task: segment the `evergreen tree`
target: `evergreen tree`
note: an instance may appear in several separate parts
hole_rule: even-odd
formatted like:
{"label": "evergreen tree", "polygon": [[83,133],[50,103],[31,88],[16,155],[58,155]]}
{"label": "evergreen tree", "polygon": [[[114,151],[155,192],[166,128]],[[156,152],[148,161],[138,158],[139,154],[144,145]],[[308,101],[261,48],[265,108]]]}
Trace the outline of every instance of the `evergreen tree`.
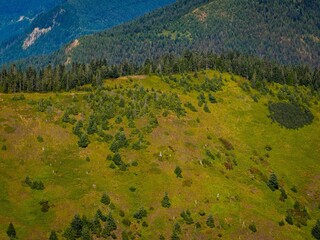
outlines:
{"label": "evergreen tree", "polygon": [[94,134],[97,130],[96,121],[94,116],[90,116],[89,122],[87,130],[87,133],[90,135]]}
{"label": "evergreen tree", "polygon": [[279,188],[278,184],[277,175],[276,177],[275,173],[272,173],[269,178],[268,182],[267,183],[268,187],[273,191],[274,191]]}
{"label": "evergreen tree", "polygon": [[174,172],[176,175],[177,176],[175,177],[182,178],[182,171],[180,167],[178,166],[177,166],[174,171]]}
{"label": "evergreen tree", "polygon": [[167,208],[169,208],[171,205],[170,200],[167,193],[165,193],[165,195],[162,200],[161,202],[162,206],[162,207]]}
{"label": "evergreen tree", "polygon": [[318,219],[315,226],[312,228],[312,232],[311,232],[314,238],[315,238],[319,240],[320,240],[320,219]]}
{"label": "evergreen tree", "polygon": [[92,240],[92,237],[91,232],[88,226],[85,226],[82,231],[81,238],[82,236],[82,240]]}
{"label": "evergreen tree", "polygon": [[75,215],[71,223],[71,227],[74,231],[77,238],[81,237],[83,226],[82,220],[81,219],[79,215]]}
{"label": "evergreen tree", "polygon": [[11,239],[15,239],[16,237],[16,232],[13,224],[11,222],[8,227],[7,232],[6,232],[9,238]]}
{"label": "evergreen tree", "polygon": [[206,223],[208,227],[213,228],[215,227],[214,220],[212,215],[209,215],[208,219],[207,219]]}
{"label": "evergreen tree", "polygon": [[81,129],[83,126],[83,124],[81,120],[77,121],[77,122],[74,128],[73,127],[73,132],[75,135],[80,136],[81,134]]}
{"label": "evergreen tree", "polygon": [[55,231],[51,231],[50,235],[49,240],[58,240],[58,237]]}
{"label": "evergreen tree", "polygon": [[105,205],[109,205],[110,203],[110,197],[105,193],[103,193],[103,194],[100,201],[102,202],[100,203],[103,203]]}
{"label": "evergreen tree", "polygon": [[78,146],[82,148],[86,148],[88,146],[90,142],[87,135],[85,134],[81,135],[81,136],[78,142]]}

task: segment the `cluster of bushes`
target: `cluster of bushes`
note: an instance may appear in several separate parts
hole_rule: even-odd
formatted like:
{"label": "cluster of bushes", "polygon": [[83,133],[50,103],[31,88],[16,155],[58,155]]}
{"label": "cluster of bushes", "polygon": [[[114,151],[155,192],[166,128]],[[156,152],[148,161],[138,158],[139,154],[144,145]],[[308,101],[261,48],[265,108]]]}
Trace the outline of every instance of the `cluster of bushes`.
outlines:
{"label": "cluster of bushes", "polygon": [[25,180],[25,182],[31,189],[38,190],[44,190],[45,188],[44,183],[43,185],[42,181],[33,181],[27,176]]}
{"label": "cluster of bushes", "polygon": [[270,116],[272,120],[289,129],[296,129],[301,128],[312,123],[314,117],[310,110],[307,108],[303,106],[294,104],[289,102],[280,102],[276,103],[269,103],[268,107],[269,107]]}

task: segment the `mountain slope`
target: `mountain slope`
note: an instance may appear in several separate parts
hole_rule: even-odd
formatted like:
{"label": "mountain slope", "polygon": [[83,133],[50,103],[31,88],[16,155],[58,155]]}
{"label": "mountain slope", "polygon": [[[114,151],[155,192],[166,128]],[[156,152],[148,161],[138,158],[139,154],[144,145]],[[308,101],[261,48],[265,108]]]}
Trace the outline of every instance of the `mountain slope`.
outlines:
{"label": "mountain slope", "polygon": [[66,1],[48,10],[43,12],[34,18],[29,25],[25,26],[24,31],[18,31],[18,35],[12,36],[0,45],[0,63],[4,63],[26,57],[42,54],[47,54],[58,49],[63,45],[81,35],[92,33],[103,30],[133,19],[157,8],[164,6],[173,2],[173,0],[140,0],[104,1],[73,0],[71,1]]}
{"label": "mountain slope", "polygon": [[[256,0],[252,1],[244,0],[217,0],[192,2],[187,0],[181,0],[176,3],[147,15],[139,19],[107,31],[81,38],[78,47],[68,54],[62,50],[47,58],[47,62],[64,62],[69,58],[76,62],[87,62],[93,59],[105,58],[111,63],[117,63],[127,59],[137,63],[141,62],[148,58],[153,58],[168,52],[182,53],[186,48],[201,51],[211,51],[218,52],[233,51],[260,56],[287,64],[308,64],[314,66],[319,66],[320,54],[320,2],[315,0],[309,1],[276,0],[268,1]],[[33,63],[40,60],[34,60]]]}
{"label": "mountain slope", "polygon": [[[97,90],[88,85],[78,91],[59,93],[0,95],[1,106],[0,119],[0,204],[0,239],[6,239],[6,231],[10,221],[15,225],[18,239],[27,240],[47,239],[51,230],[55,230],[61,239],[73,239],[75,224],[70,224],[75,214],[83,215],[81,228],[88,224],[87,234],[94,235],[94,239],[108,239],[114,234],[119,239],[159,239],[160,233],[168,240],[175,234],[182,239],[311,239],[311,229],[320,217],[319,201],[320,169],[319,161],[320,149],[319,143],[320,113],[319,96],[312,95],[309,89],[301,86],[289,87],[278,84],[267,84],[268,93],[263,94],[250,87],[249,81],[241,77],[215,71],[201,71],[197,73],[166,76],[133,76],[105,81],[104,88]],[[303,127],[295,130],[285,128],[270,119],[269,103],[284,103],[284,96],[287,102],[293,97],[308,107],[314,116],[313,120]],[[279,190],[272,189],[268,180],[272,172],[277,176],[273,183]],[[116,227],[108,228],[108,216],[112,216]],[[170,206],[163,200],[167,192]],[[43,182],[44,189],[38,188],[36,183]],[[137,214],[142,207],[148,214]],[[249,225],[254,225],[258,231],[250,230]],[[109,197],[102,201],[103,193],[107,193]],[[89,141],[81,140],[86,133]],[[175,170],[178,166],[182,171],[181,175]],[[207,219],[213,215],[213,225]],[[130,238],[123,237],[125,232]]]}

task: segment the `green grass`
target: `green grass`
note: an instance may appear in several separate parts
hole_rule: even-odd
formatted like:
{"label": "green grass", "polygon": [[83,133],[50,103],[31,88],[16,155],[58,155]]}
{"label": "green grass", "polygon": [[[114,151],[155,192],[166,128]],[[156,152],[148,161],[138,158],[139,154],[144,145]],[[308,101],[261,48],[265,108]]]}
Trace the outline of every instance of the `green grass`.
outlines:
{"label": "green grass", "polygon": [[[171,110],[166,118],[162,116],[163,110],[152,108],[148,109],[157,116],[159,125],[149,133],[144,133],[144,139],[151,143],[147,148],[138,151],[131,149],[131,144],[137,140],[137,136],[131,136],[132,129],[127,127],[128,121],[125,116],[122,123],[116,124],[113,119],[109,120],[111,127],[106,133],[114,135],[121,126],[129,140],[130,146],[119,151],[125,163],[138,162],[138,166],[130,166],[126,172],[109,168],[111,161],[106,160],[107,154],[112,154],[109,149],[110,143],[100,142],[96,134],[89,137],[91,142],[87,148],[81,150],[77,144],[78,138],[72,132],[72,125],[61,121],[64,111],[72,105],[80,111],[76,119],[83,118],[85,123],[93,111],[84,99],[85,92],[34,94],[24,94],[26,99],[16,102],[11,100],[14,95],[0,95],[2,111],[0,113],[0,146],[5,142],[7,151],[0,150],[0,239],[6,239],[6,229],[11,220],[16,228],[19,239],[47,239],[51,230],[56,230],[60,234],[66,228],[76,213],[85,214],[91,218],[99,207],[105,214],[110,210],[99,202],[102,195],[106,191],[117,209],[112,211],[118,226],[116,234],[120,238],[122,230],[129,230],[122,223],[118,211],[123,210],[127,218],[134,223],[133,232],[142,234],[142,239],[157,239],[161,233],[169,240],[175,222],[179,222],[183,231],[180,239],[208,239],[217,238],[220,233],[223,239],[298,239],[311,238],[311,228],[320,216],[319,203],[320,167],[319,163],[320,147],[318,139],[320,126],[320,106],[311,104],[316,100],[312,98],[310,109],[315,117],[311,124],[298,130],[289,130],[272,121],[268,116],[268,101],[278,102],[275,96],[261,94],[253,89],[248,94],[239,87],[246,80],[237,76],[233,82],[229,74],[223,73],[224,85],[221,91],[212,93],[219,102],[214,104],[208,103],[211,113],[206,113],[202,107],[198,107],[198,91],[185,92],[179,84],[174,88],[156,76],[134,76],[132,82],[126,78],[105,81],[105,87],[113,88],[117,84],[117,89],[109,90],[114,94],[124,95],[124,91],[134,88],[135,84],[167,93],[177,93],[182,103],[191,102],[199,112],[186,109],[186,116],[177,117]],[[285,218],[286,210],[292,208],[295,200],[300,201],[307,209],[311,217],[307,227],[286,226],[280,227],[277,223]],[[288,199],[284,202],[279,201],[280,191],[272,192],[260,178],[249,171],[252,167],[259,169],[266,178],[275,171],[280,183],[288,193]],[[29,105],[28,100],[50,99],[54,107],[43,112],[36,112],[36,105]],[[200,222],[202,228],[197,231],[193,225],[185,225],[179,213],[189,208],[194,222]],[[32,190],[23,183],[26,176],[44,182],[45,191]],[[149,226],[143,227],[134,220],[133,216],[142,206],[149,212],[146,220]],[[210,71],[198,74],[200,79],[195,79],[191,73],[192,85],[201,84],[206,74],[211,78],[221,73]],[[144,116],[135,120],[136,127],[141,130],[148,122],[148,117]],[[161,207],[161,201],[166,191],[170,199],[171,205],[169,209]],[[47,213],[41,213],[40,200],[48,200],[51,207]],[[205,222],[211,213],[214,217],[216,227],[212,229],[208,228]],[[219,138],[229,141],[235,150],[227,150]],[[177,165],[181,168],[183,178],[176,178],[174,170]],[[253,233],[247,228],[253,220],[257,228],[257,232]],[[233,163],[233,170],[227,170],[224,165],[228,161]],[[206,158],[213,164],[207,167],[200,165]],[[258,103],[253,101],[250,94],[256,94],[260,97]],[[206,154],[207,148],[216,157],[213,161]],[[279,86],[270,84],[269,88],[276,92]],[[297,186],[298,192],[294,194],[290,189],[293,185]],[[37,141],[37,136],[43,136],[44,142]],[[271,145],[272,151],[265,150],[266,145]],[[200,216],[199,211],[205,211],[206,215]],[[130,191],[130,187],[136,187],[136,192]],[[76,96],[79,101],[74,101],[72,96]],[[90,157],[90,162],[86,162],[86,157]],[[164,157],[159,157],[160,151]]]}

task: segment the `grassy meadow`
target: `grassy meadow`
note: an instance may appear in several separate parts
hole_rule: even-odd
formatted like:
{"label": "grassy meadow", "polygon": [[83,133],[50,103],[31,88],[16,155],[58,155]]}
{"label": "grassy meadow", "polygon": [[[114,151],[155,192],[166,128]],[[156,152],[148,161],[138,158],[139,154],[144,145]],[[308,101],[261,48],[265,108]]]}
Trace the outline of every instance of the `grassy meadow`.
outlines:
{"label": "grassy meadow", "polygon": [[[277,94],[282,85],[268,84],[269,93],[263,94],[254,88],[242,89],[249,81],[240,77],[212,71],[167,77],[149,76],[134,76],[105,81],[102,90],[97,91],[88,86],[66,93],[24,94],[22,100],[14,100],[15,94],[0,94],[0,239],[7,239],[6,231],[10,222],[14,224],[18,238],[27,240],[48,239],[51,231],[55,230],[61,240],[65,230],[70,224],[75,214],[84,215],[91,220],[99,208],[106,216],[110,211],[117,225],[114,235],[119,239],[151,239],[159,239],[160,234],[171,240],[176,222],[181,226],[181,233],[177,234],[182,239],[312,239],[311,230],[320,215],[320,105],[307,88],[298,87],[294,90],[307,96],[308,107],[314,116],[313,123],[298,129],[288,129],[271,120],[268,108],[269,102],[279,102]],[[114,116],[107,119],[109,125],[102,130],[101,123],[96,124],[97,131],[89,136],[90,143],[85,149],[78,146],[79,137],[72,132],[77,120],[83,120],[82,131],[86,131],[91,115],[99,116],[101,107],[108,101],[99,96],[113,97],[119,106],[108,106],[115,111]],[[299,222],[300,212],[293,216],[293,226],[285,220],[289,210],[294,208],[296,201],[308,214],[306,227]],[[272,191],[266,184],[271,173],[276,173],[280,188],[285,190],[287,197],[284,201],[280,201],[281,190]],[[110,148],[118,132],[125,133],[127,145],[113,152]],[[198,87],[207,79],[221,79],[217,90],[211,92]],[[46,186],[44,190],[31,189],[25,182],[27,176],[34,181],[40,181]],[[125,165],[125,170],[114,165],[111,159],[115,152],[119,153]],[[141,208],[147,209],[147,216],[140,220],[133,218],[134,214]],[[190,210],[193,223],[189,224],[180,216],[181,212]],[[111,204],[107,206],[99,202],[103,193],[110,195]],[[170,208],[161,207],[161,201],[167,192],[171,204]],[[46,213],[41,210],[40,201],[48,201],[50,208]],[[206,221],[211,214],[214,219],[214,229],[207,226]],[[128,108],[136,115],[132,121],[126,117]],[[204,92],[205,103],[199,106],[199,93]],[[177,177],[174,171],[178,165],[182,171],[182,178]],[[208,94],[214,95],[215,101],[208,101]],[[194,111],[185,106],[186,102],[194,106]],[[250,230],[248,225],[255,225],[257,232]],[[123,219],[131,221],[130,227],[124,224]],[[70,122],[63,120],[67,111]],[[39,104],[46,98],[50,104]],[[133,149],[134,143],[138,143],[139,149]],[[157,105],[161,98],[165,104]],[[291,191],[294,185],[297,191]],[[278,224],[283,220],[284,226]],[[188,79],[186,83],[180,79]],[[123,99],[124,105],[119,104]]]}

